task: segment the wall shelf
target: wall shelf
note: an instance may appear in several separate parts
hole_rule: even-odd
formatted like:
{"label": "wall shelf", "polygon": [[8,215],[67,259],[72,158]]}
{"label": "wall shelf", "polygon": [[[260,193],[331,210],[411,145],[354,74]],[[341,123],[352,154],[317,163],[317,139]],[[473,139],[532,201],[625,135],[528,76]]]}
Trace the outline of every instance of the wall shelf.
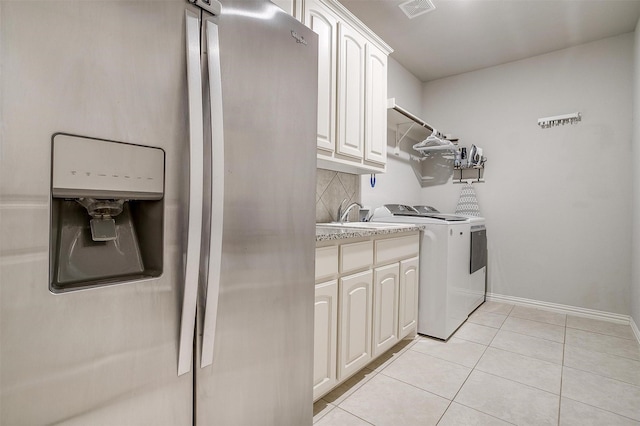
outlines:
{"label": "wall shelf", "polygon": [[[454,176],[453,181],[454,184],[463,184],[471,182],[472,183],[485,183],[483,176],[484,165],[480,166],[466,167],[454,167],[454,174],[459,171],[459,178]],[[464,178],[464,170],[477,170],[477,176],[470,178]]]}
{"label": "wall shelf", "polygon": [[[387,101],[387,121],[389,126],[395,126],[396,134],[396,155],[398,154],[400,142],[406,138],[408,138],[415,142],[419,142],[423,141],[433,134],[434,129],[431,125],[407,110],[395,103],[395,98],[389,98]],[[436,131],[436,136],[451,143],[451,148],[457,143],[458,139],[447,139],[443,133]]]}
{"label": "wall shelf", "polygon": [[415,141],[421,141],[427,138],[433,131],[433,127],[407,110],[396,104],[394,97],[387,100],[387,115],[388,125],[400,126],[407,127],[401,139],[407,137]]}

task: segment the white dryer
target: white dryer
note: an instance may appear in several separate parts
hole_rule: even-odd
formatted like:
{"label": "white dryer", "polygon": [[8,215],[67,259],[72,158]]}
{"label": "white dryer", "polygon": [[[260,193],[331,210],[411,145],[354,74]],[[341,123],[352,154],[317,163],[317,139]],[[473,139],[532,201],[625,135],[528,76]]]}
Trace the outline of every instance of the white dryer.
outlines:
{"label": "white dryer", "polygon": [[471,224],[468,218],[459,216],[436,213],[422,214],[410,206],[395,204],[388,204],[375,210],[372,217],[372,221],[396,223],[411,223],[425,226],[421,239],[420,253],[418,333],[446,340],[466,320],[468,316],[484,299],[484,289],[480,297],[476,289],[472,288],[469,276],[469,263],[471,247]]}

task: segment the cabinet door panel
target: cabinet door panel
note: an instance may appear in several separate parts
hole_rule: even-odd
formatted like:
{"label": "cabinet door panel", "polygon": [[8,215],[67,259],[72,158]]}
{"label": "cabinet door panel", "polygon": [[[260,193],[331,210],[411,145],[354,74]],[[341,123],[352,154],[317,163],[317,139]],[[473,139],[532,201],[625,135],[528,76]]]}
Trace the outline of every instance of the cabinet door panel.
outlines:
{"label": "cabinet door panel", "polygon": [[399,326],[398,333],[400,339],[407,335],[415,328],[417,323],[418,307],[419,275],[418,271],[419,257],[411,258],[400,262],[400,290],[399,295],[400,299],[399,308]]}
{"label": "cabinet door panel", "polygon": [[393,346],[398,340],[398,308],[399,286],[399,264],[395,263],[387,266],[376,268],[374,272],[374,298],[373,321],[373,356],[377,356]]}
{"label": "cabinet door panel", "polygon": [[340,299],[339,354],[339,369],[338,380],[355,372],[368,363],[371,358],[371,329],[372,307],[372,270],[340,278]]}
{"label": "cabinet door panel", "polygon": [[365,124],[366,128],[365,139],[365,160],[376,162],[386,164],[387,140],[387,117],[386,113],[387,93],[387,55],[370,43],[366,45],[366,105]]}
{"label": "cabinet door panel", "polygon": [[360,34],[350,27],[340,22],[338,26],[339,47],[338,102],[338,138],[337,151],[341,154],[362,159],[364,143],[365,85],[365,49],[366,41]]}
{"label": "cabinet door panel", "polygon": [[337,18],[331,13],[327,7],[318,2],[311,0],[307,0],[305,7],[305,24],[318,34],[318,102],[317,147],[322,150],[331,152],[335,151],[335,142],[336,126],[335,122],[336,112],[336,86],[337,64]]}
{"label": "cabinet door panel", "polygon": [[337,319],[338,315],[337,310],[338,307],[337,298],[338,285],[336,280],[325,283],[316,285],[315,294],[314,339],[314,365],[313,388],[313,396],[315,400],[331,389],[335,384],[337,380],[336,362],[337,356],[336,348],[337,344]]}

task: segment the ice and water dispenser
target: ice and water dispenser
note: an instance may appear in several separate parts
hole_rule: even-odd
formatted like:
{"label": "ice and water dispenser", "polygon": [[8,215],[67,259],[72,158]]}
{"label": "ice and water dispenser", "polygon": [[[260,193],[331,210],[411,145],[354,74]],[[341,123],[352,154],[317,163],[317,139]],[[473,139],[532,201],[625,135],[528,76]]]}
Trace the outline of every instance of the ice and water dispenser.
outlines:
{"label": "ice and water dispenser", "polygon": [[159,276],[163,267],[164,153],[162,149],[119,142],[115,142],[56,133],[52,142],[52,152],[50,290],[54,292],[62,292]]}

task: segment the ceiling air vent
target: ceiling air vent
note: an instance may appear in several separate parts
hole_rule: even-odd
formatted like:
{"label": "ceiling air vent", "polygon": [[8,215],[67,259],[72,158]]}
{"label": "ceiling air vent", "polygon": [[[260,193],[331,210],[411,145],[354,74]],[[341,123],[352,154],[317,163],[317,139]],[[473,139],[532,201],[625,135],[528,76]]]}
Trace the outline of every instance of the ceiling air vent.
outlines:
{"label": "ceiling air vent", "polygon": [[431,11],[435,9],[435,7],[431,0],[409,0],[399,5],[400,9],[404,12],[409,19],[412,19],[418,16]]}

